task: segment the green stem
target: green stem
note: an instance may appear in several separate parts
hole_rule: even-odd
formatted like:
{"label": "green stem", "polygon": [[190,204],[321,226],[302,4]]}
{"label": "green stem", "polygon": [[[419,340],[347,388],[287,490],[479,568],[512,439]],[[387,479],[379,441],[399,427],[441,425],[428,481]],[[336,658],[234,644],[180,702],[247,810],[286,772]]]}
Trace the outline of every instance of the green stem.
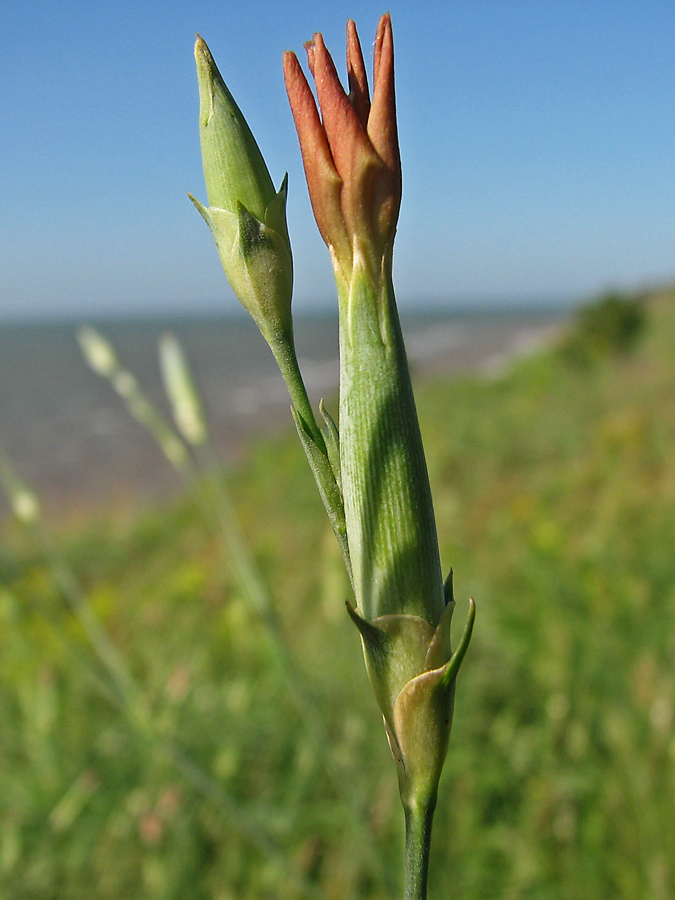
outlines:
{"label": "green stem", "polygon": [[391,278],[386,272],[376,283],[367,269],[355,266],[349,284],[338,281],[340,308],[340,462],[346,526],[357,604],[365,619],[404,612],[435,624],[444,610],[443,583],[431,493],[413,393]]}
{"label": "green stem", "polygon": [[304,421],[319,449],[325,454],[326,448],[323,435],[317,424],[300,370],[294,346],[293,334],[286,334],[279,340],[269,338],[268,342],[288,389],[294,407],[296,411]]}
{"label": "green stem", "polygon": [[413,802],[405,806],[405,826],[406,830],[405,853],[405,879],[404,900],[426,900],[427,892],[430,847],[433,817],[436,804],[436,795],[427,802],[423,803]]}

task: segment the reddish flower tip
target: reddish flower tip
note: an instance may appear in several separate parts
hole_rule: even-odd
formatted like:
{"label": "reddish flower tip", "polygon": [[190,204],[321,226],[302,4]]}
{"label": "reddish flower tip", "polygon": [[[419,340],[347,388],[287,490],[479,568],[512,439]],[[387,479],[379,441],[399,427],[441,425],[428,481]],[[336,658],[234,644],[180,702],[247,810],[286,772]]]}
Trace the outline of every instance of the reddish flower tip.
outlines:
{"label": "reddish flower tip", "polygon": [[320,117],[311,91],[294,54],[285,54],[284,67],[287,90],[300,142],[311,201],[321,233],[344,272],[350,271],[357,248],[368,256],[379,271],[379,260],[389,253],[393,241],[400,202],[401,182],[395,110],[393,47],[390,16],[386,14],[380,20],[375,41],[373,99],[371,104],[364,60],[355,24],[350,20],[347,24],[347,64],[349,95],[345,92],[321,34],[317,33],[305,44],[309,68],[315,81]]}
{"label": "reddish flower tip", "polygon": [[366,129],[370,110],[370,103],[368,83],[361,47],[354,21],[350,19],[347,24],[347,65],[350,93],[349,98],[364,129]]}

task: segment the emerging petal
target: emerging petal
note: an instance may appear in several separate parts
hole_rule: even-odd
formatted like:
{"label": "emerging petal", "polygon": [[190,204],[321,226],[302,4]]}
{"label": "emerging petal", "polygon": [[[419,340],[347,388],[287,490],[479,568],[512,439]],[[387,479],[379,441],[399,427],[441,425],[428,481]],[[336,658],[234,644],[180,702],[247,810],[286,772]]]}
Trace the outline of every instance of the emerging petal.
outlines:
{"label": "emerging petal", "polygon": [[368,124],[368,135],[381,160],[393,171],[400,169],[400,160],[397,134],[394,77],[393,40],[390,17],[387,13],[379,22],[374,49],[374,76],[373,99]]}
{"label": "emerging petal", "polygon": [[[345,284],[349,283],[357,260],[376,283],[391,264],[391,254],[401,195],[401,183],[394,104],[393,67],[393,45],[389,15],[380,19],[375,48],[375,91],[371,107],[363,55],[354,23],[349,21],[347,27],[347,61],[349,95],[341,84],[333,61],[319,32],[306,46],[309,67],[315,80],[320,120],[308,85],[301,75],[296,58],[287,53],[285,65],[288,92],[297,126],[314,210],[322,235],[333,251],[334,264]],[[340,178],[339,203],[342,228],[338,228],[334,181],[327,176],[321,181],[328,168],[313,161],[316,154],[321,160],[330,155],[333,169]],[[321,128],[329,150],[318,136]],[[346,239],[336,240],[338,229]]]}
{"label": "emerging petal", "polygon": [[379,225],[384,238],[395,228],[401,200],[401,170],[396,118],[394,75],[393,40],[390,16],[386,14],[379,22],[374,49],[374,81],[373,98],[367,128],[369,139],[386,168],[379,181],[378,188],[382,193]]}
{"label": "emerging petal", "polygon": [[342,180],[341,206],[347,231],[354,250],[354,239],[358,236],[369,240],[371,228],[372,205],[369,189],[377,168],[381,165],[355,109],[340,82],[332,59],[326,48],[321,35],[316,34],[312,43],[311,55],[318,99],[324,127],[336,169]]}
{"label": "emerging petal", "polygon": [[342,217],[340,198],[342,183],[334,164],[328,141],[317,110],[313,95],[295,54],[289,51],[284,54],[283,61],[285,83],[296,128],[299,137],[305,172],[315,217],[324,241],[335,249],[336,254],[349,252],[349,244]]}
{"label": "emerging petal", "polygon": [[367,77],[361,48],[354,20],[349,20],[347,26],[347,66],[350,91],[349,98],[364,129],[367,128],[368,118],[370,111],[370,101]]}
{"label": "emerging petal", "polygon": [[353,176],[355,166],[366,158],[376,162],[376,158],[363,126],[356,111],[341,84],[331,56],[326,48],[321,34],[315,34],[311,47],[311,55],[313,59],[313,72],[316,84],[317,94],[324,127],[336,168],[343,182],[347,183]]}

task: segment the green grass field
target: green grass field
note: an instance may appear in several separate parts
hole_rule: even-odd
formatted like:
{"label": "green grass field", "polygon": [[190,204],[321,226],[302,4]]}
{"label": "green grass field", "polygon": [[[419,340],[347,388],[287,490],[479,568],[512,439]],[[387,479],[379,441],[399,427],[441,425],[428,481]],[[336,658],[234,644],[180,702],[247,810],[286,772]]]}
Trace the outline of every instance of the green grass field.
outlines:
{"label": "green grass field", "polygon": [[[403,830],[393,763],[366,677],[357,634],[344,609],[349,589],[338,550],[290,423],[287,436],[261,443],[229,479],[241,524],[274,600],[274,617],[253,607],[199,501],[211,486],[129,521],[98,521],[55,537],[57,548],[84,587],[86,605],[73,615],[29,531],[6,529],[0,552],[0,899],[5,900],[296,900],[388,900],[401,894]],[[645,325],[634,347],[575,339],[519,362],[502,374],[423,384],[417,394],[445,566],[454,566],[458,633],[471,595],[479,605],[474,636],[459,677],[454,728],[435,825],[430,896],[436,900],[675,900],[675,293],[662,293],[647,300]],[[124,663],[115,680],[105,666],[106,638],[96,650],[82,610],[92,610]]]}

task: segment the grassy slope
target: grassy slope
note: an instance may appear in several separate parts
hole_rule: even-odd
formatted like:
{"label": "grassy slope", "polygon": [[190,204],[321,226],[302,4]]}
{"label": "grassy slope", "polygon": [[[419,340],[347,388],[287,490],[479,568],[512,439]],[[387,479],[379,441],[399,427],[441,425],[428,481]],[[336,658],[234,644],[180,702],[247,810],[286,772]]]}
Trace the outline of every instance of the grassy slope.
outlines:
{"label": "grassy slope", "polygon": [[[295,673],[290,676],[266,630],[236,586],[220,549],[191,498],[124,527],[102,524],[63,538],[65,552],[139,684],[154,724],[145,730],[121,714],[96,686],[102,668],[30,543],[17,535],[0,552],[0,896],[13,900],[153,898],[291,898],[302,895],[292,881],[299,872],[327,898],[386,898],[399,895],[401,826],[393,767],[363,669],[358,641],[342,607],[349,589],[299,447],[289,438],[259,445],[232,485],[242,523],[272,590]],[[581,369],[546,351],[498,377],[426,385],[418,394],[445,563],[454,567],[460,626],[469,592],[479,603],[476,631],[459,683],[455,721],[433,847],[432,898],[485,898],[675,900],[675,552],[675,295],[653,298],[646,332],[634,353]],[[201,796],[177,769],[156,733],[177,734],[193,760],[210,773],[228,797]]]}

